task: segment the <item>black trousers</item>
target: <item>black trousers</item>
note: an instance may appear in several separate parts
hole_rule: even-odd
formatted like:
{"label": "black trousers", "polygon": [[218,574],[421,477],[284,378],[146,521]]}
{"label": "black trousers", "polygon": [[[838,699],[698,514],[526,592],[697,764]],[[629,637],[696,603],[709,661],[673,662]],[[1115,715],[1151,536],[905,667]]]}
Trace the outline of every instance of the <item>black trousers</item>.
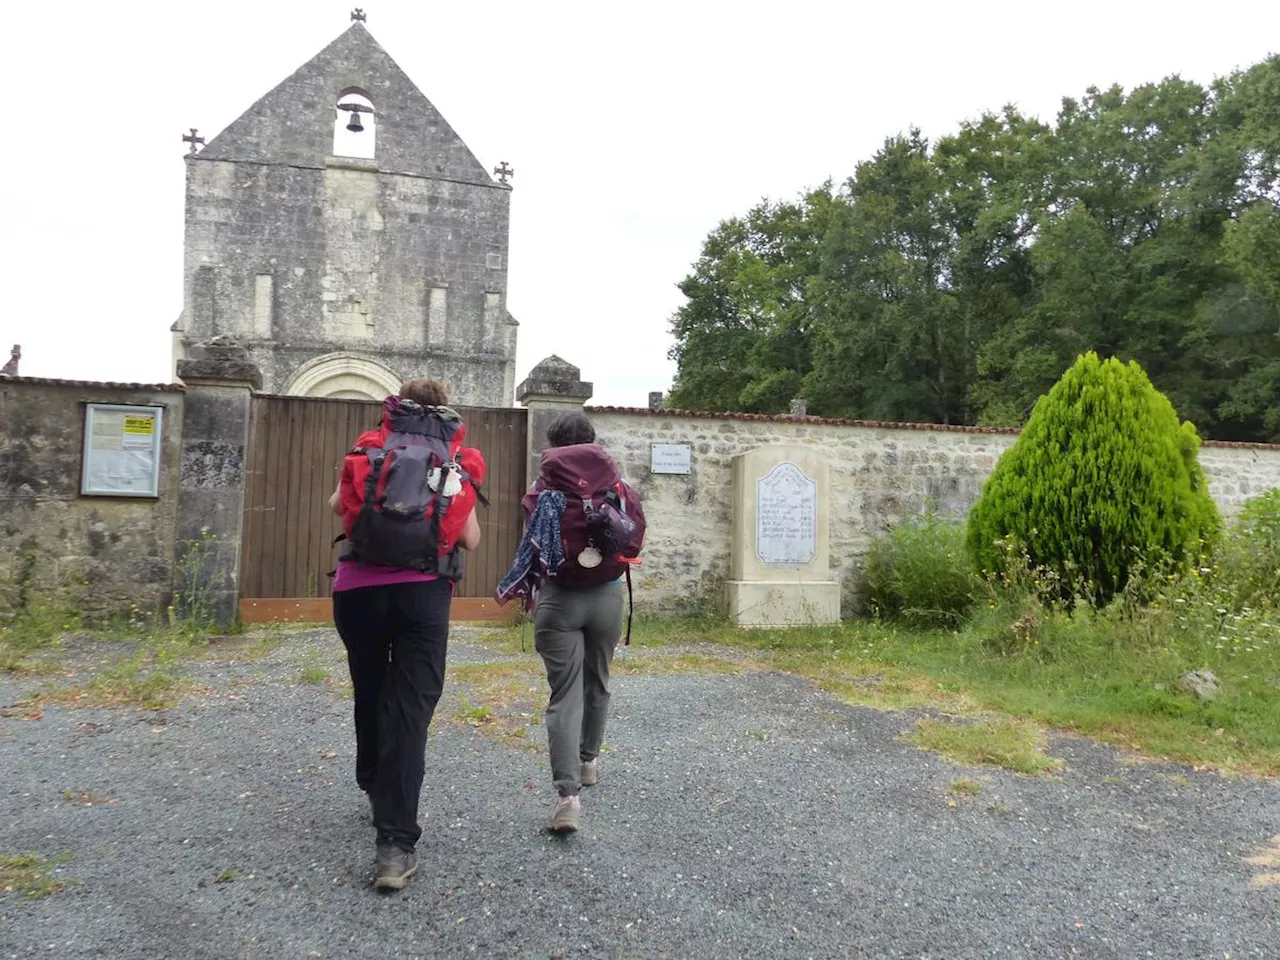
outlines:
{"label": "black trousers", "polygon": [[448,580],[368,587],[334,593],[334,621],[346,648],[354,695],[354,717],[357,744],[356,781],[372,798],[374,824],[379,844],[391,843],[412,852],[421,834],[418,818],[428,727],[443,690],[452,589]]}

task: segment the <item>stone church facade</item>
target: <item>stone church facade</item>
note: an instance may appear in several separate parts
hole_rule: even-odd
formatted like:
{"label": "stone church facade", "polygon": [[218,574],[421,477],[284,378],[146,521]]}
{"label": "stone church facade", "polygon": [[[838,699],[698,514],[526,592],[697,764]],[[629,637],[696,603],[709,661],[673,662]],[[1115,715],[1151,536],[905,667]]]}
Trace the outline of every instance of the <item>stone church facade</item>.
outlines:
{"label": "stone church facade", "polygon": [[[265,393],[380,399],[411,375],[438,378],[448,385],[453,403],[506,407],[512,404],[517,324],[506,310],[510,186],[492,177],[429,101],[359,21],[273,90],[198,151],[187,156],[184,310],[174,326],[174,366],[192,344],[220,335],[237,339],[260,369]],[[372,107],[356,114],[365,129],[354,135],[365,157],[342,156],[353,103]]]}

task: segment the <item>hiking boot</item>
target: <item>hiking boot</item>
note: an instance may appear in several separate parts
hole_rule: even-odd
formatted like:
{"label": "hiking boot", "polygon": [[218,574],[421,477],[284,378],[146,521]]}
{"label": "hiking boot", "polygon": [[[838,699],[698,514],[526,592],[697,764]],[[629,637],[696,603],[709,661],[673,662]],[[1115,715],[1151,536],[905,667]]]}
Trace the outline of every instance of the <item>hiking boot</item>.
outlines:
{"label": "hiking boot", "polygon": [[548,824],[549,831],[556,833],[566,833],[578,831],[579,826],[581,807],[579,795],[559,797],[555,811]]}
{"label": "hiking boot", "polygon": [[392,844],[378,846],[375,868],[374,889],[400,890],[404,888],[408,880],[417,870],[416,854],[404,850]]}
{"label": "hiking boot", "polygon": [[580,781],[583,786],[594,786],[598,780],[598,758],[581,762],[581,766]]}

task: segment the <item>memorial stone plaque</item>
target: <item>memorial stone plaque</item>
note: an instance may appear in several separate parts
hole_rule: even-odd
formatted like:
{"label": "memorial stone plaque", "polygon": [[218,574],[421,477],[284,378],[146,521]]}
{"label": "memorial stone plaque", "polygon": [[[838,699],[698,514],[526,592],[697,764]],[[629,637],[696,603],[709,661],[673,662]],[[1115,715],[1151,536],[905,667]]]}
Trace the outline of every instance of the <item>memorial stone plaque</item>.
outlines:
{"label": "memorial stone plaque", "polygon": [[677,444],[653,443],[651,449],[651,473],[658,474],[666,474],[689,475],[691,471],[692,449],[689,444]]}
{"label": "memorial stone plaque", "polygon": [[817,548],[817,484],[794,463],[784,462],[778,464],[766,475],[758,479],[756,492],[757,556],[762,563],[772,565],[806,565],[814,560]]}

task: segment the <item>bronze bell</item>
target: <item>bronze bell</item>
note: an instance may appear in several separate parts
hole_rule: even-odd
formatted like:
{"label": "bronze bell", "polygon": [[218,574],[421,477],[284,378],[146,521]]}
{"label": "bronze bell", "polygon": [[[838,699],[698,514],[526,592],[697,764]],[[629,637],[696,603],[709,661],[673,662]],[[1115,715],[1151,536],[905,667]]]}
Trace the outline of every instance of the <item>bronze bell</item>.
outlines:
{"label": "bronze bell", "polygon": [[364,128],[360,119],[360,113],[356,110],[351,110],[350,119],[346,126],[346,130],[356,133],[362,132]]}

